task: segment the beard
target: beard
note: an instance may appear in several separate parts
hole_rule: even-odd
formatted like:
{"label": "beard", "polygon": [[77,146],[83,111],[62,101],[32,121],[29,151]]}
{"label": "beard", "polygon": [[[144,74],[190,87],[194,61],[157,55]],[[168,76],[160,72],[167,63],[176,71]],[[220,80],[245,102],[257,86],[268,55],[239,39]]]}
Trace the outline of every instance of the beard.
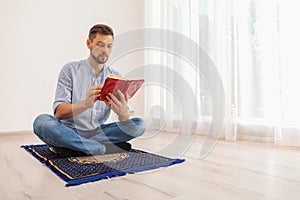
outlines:
{"label": "beard", "polygon": [[90,52],[90,53],[92,57],[95,61],[95,62],[99,64],[103,64],[107,62],[108,58],[108,55],[105,53],[99,54],[101,55],[95,56],[92,51],[91,49]]}

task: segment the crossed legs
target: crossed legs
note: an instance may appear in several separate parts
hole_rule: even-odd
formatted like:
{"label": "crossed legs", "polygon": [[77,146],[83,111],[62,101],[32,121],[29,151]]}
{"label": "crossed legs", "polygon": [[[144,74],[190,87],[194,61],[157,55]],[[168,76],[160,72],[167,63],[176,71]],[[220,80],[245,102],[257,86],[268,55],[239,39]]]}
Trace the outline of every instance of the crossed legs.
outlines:
{"label": "crossed legs", "polygon": [[107,146],[113,143],[114,144],[122,142],[126,142],[141,135],[145,132],[145,126],[144,121],[140,118],[133,118],[127,121],[123,122],[116,122],[102,125],[97,129],[90,132],[81,132],[75,129],[64,124],[59,120],[53,116],[47,114],[43,114],[38,116],[35,120],[33,124],[34,132],[41,140],[50,146],[56,147],[60,147],[70,149],[76,151],[82,152],[88,155],[104,154],[108,151]]}

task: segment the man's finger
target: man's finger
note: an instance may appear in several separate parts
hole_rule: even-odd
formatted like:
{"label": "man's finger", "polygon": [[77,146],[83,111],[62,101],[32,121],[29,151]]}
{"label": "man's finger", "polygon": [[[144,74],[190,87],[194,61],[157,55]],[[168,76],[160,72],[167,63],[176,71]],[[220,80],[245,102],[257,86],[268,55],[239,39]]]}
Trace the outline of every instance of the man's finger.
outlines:
{"label": "man's finger", "polygon": [[104,103],[110,108],[111,108],[111,104],[106,100],[104,100]]}
{"label": "man's finger", "polygon": [[113,102],[117,105],[121,104],[120,103],[120,102],[117,97],[116,97],[111,93],[108,94],[111,100],[109,100]]}
{"label": "man's finger", "polygon": [[101,90],[102,88],[102,86],[100,85],[96,85],[96,88],[94,89]]}
{"label": "man's finger", "polygon": [[118,93],[120,97],[120,101],[123,102],[125,101],[125,98],[123,94],[120,90],[117,90]]}
{"label": "man's finger", "polygon": [[129,94],[127,92],[125,95],[125,101],[127,105],[127,103],[129,98]]}

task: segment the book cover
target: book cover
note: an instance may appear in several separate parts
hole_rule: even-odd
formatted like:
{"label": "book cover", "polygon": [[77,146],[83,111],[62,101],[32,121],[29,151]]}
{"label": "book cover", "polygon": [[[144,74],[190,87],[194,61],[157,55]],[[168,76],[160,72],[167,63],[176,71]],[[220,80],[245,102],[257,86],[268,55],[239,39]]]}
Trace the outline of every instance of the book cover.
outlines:
{"label": "book cover", "polygon": [[114,94],[117,98],[119,98],[117,92],[119,89],[124,95],[127,94],[128,94],[129,98],[132,98],[139,89],[140,89],[144,82],[144,79],[134,80],[128,80],[122,77],[115,75],[109,75],[106,79],[102,88],[100,94],[99,100],[106,100],[106,96],[110,93]]}

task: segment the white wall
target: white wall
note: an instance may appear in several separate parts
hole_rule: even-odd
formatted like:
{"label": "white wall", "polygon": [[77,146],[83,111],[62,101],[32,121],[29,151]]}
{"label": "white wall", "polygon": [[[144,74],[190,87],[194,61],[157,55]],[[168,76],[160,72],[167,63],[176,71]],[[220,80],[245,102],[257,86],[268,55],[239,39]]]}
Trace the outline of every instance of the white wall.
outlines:
{"label": "white wall", "polygon": [[[66,0],[10,0],[8,1],[0,0],[0,22],[1,26],[0,41],[0,132],[22,130],[31,130],[33,121],[36,116],[41,113],[52,113],[52,105],[58,73],[63,65],[67,62],[75,60],[79,60],[87,57],[89,52],[85,45],[86,40],[89,28],[96,23],[105,23],[112,26],[116,34],[126,31],[144,27],[144,1],[140,0],[88,0],[84,1]],[[131,56],[131,59],[124,59],[124,63],[119,61],[113,67],[124,73],[127,69],[121,68],[125,66],[140,65],[142,61],[140,57]],[[135,109],[142,111],[142,103]]]}

